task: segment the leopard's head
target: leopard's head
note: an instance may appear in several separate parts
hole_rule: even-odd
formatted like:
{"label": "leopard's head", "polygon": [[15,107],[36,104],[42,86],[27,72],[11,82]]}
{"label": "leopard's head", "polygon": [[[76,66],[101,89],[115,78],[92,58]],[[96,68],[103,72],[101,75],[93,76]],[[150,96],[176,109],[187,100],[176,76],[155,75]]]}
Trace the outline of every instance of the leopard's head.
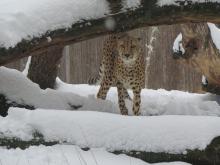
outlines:
{"label": "leopard's head", "polygon": [[141,38],[132,37],[127,34],[123,33],[123,34],[118,35],[117,42],[117,50],[120,58],[126,63],[131,63],[135,61],[139,56],[141,52]]}

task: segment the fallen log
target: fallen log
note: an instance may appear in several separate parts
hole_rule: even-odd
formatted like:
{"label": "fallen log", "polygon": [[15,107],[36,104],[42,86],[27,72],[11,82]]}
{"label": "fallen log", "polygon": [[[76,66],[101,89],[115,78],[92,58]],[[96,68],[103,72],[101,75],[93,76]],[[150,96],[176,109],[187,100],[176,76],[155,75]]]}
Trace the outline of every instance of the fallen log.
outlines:
{"label": "fallen log", "polygon": [[220,164],[220,137],[215,137],[217,138],[213,139],[211,143],[207,146],[205,150],[201,151],[202,150],[187,150],[187,153],[185,154],[178,154],[160,153],[148,152],[130,151],[131,152],[123,151],[116,151],[113,153],[119,154],[123,153],[129,156],[135,157],[147,162],[152,163],[164,162],[181,161],[190,163],[194,165],[215,165]]}
{"label": "fallen log", "polygon": [[[158,153],[153,152],[135,151],[111,151],[112,153],[117,154],[125,154],[132,157],[138,158],[146,162],[153,163],[163,162],[182,161],[190,163],[194,165],[215,165],[220,164],[220,137],[215,137],[212,141],[206,148],[205,150],[187,150],[187,153],[183,154]],[[42,134],[35,132],[33,136],[34,138],[28,141],[26,141],[16,138],[10,138],[4,137],[4,135],[1,136],[1,132],[0,135],[0,146],[5,147],[9,149],[14,148],[18,148],[25,149],[31,146],[37,146],[41,145],[50,146],[58,144],[75,145],[69,143],[54,141],[45,141]],[[89,151],[89,148],[81,148],[85,151]]]}

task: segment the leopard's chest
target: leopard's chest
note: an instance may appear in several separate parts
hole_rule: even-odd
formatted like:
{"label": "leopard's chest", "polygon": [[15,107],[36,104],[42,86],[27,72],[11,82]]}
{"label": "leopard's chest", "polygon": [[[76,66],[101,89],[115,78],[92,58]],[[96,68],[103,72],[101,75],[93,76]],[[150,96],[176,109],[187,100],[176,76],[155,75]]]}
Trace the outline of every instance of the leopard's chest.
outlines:
{"label": "leopard's chest", "polygon": [[141,80],[140,75],[139,69],[138,69],[137,65],[131,66],[127,67],[129,66],[123,65],[123,64],[119,62],[118,64],[117,62],[116,68],[114,74],[115,72],[115,76],[117,80],[121,82],[124,86],[124,87],[128,89],[133,88],[136,84],[137,86],[137,82]]}

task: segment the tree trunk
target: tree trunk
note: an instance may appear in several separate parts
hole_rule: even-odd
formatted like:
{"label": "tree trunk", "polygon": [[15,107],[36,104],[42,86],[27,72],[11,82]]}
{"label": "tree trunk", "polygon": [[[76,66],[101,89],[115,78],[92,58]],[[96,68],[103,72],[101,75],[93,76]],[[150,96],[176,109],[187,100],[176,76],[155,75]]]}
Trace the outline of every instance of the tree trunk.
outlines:
{"label": "tree trunk", "polygon": [[185,54],[180,53],[179,55],[175,56],[180,62],[185,64],[191,67],[196,70],[202,74],[207,78],[208,82],[207,86],[204,86],[203,89],[209,92],[213,93],[220,94],[220,66],[219,68],[220,62],[220,53],[218,49],[216,47],[212,40],[209,28],[207,24],[186,24],[181,26],[181,29],[183,37],[182,45],[185,50]]}
{"label": "tree trunk", "polygon": [[63,48],[61,47],[55,47],[53,48],[49,48],[46,53],[41,54],[37,56],[33,56],[31,59],[31,62],[28,73],[28,78],[39,85],[41,89],[51,88],[53,89],[55,85],[56,78],[58,73],[59,66],[61,57],[62,57],[62,52]]}

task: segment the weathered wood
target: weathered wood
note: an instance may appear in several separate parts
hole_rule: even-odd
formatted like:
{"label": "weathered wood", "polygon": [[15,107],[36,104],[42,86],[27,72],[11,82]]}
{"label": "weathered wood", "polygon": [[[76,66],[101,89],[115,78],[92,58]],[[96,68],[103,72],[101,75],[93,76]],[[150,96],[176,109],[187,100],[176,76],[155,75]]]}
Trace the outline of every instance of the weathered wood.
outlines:
{"label": "weathered wood", "polygon": [[[106,17],[92,20],[81,21],[77,23],[72,25],[72,27],[67,30],[65,29],[59,29],[54,31],[50,31],[43,35],[39,38],[34,38],[30,41],[24,40],[17,44],[15,47],[7,49],[3,47],[0,50],[0,65],[6,64],[6,63],[14,61],[23,57],[36,55],[44,53],[48,48],[60,46],[62,47],[66,45],[102,35],[115,32],[127,31],[133,29],[140,27],[147,26],[166,24],[171,24],[191,22],[207,22],[220,23],[220,13],[219,6],[220,8],[220,3],[208,2],[210,3],[197,3],[193,4],[187,3],[183,5],[179,6],[166,6],[160,7],[156,5],[157,0],[143,0],[142,4],[139,8],[122,12],[119,12],[108,15]],[[114,20],[116,26],[114,30],[106,28],[105,24],[106,20],[110,16]],[[52,38],[52,42],[48,42],[47,38],[48,36]],[[119,3],[116,1],[112,1],[111,3]],[[110,5],[114,7],[114,4]]]}

